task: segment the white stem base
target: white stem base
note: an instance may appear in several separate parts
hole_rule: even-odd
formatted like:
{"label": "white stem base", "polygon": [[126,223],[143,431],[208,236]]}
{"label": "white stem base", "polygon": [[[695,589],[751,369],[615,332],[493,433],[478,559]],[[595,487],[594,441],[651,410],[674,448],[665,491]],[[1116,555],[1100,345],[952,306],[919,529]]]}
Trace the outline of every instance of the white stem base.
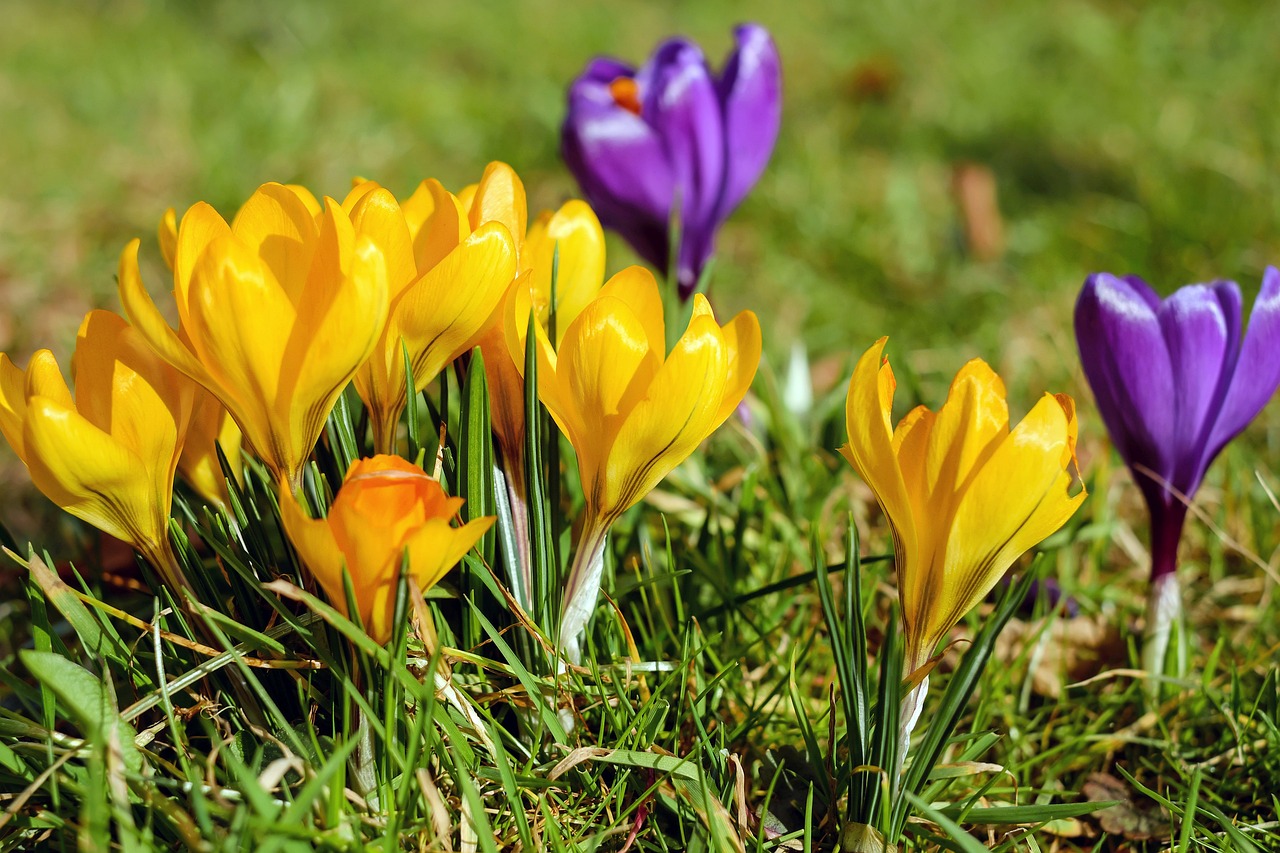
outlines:
{"label": "white stem base", "polygon": [[897,754],[891,777],[891,785],[892,795],[889,801],[895,804],[900,794],[902,771],[909,748],[912,734],[922,712],[930,681],[927,676],[902,699],[900,710],[900,721]]}
{"label": "white stem base", "polygon": [[1165,676],[1182,677],[1186,669],[1185,656],[1180,648],[1175,650],[1174,660],[1170,661],[1169,656],[1171,643],[1182,620],[1183,610],[1182,591],[1175,572],[1154,579],[1151,584],[1146,605],[1146,621],[1142,654],[1143,667],[1147,674],[1147,696],[1153,701],[1158,701]]}

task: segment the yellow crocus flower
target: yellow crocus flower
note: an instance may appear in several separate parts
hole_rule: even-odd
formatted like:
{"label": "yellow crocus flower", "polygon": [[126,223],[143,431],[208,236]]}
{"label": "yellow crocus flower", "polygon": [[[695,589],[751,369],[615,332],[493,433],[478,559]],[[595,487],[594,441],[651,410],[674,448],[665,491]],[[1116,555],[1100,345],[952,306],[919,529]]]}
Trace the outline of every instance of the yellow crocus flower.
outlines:
{"label": "yellow crocus flower", "polygon": [[972,360],[957,373],[943,406],[936,413],[920,405],[892,428],[891,414],[895,383],[891,367],[880,358],[887,338],[882,338],[859,359],[849,386],[846,411],[849,443],[840,450],[876,495],[893,530],[908,672],[921,668],[950,629],[991,590],[1018,557],[1063,526],[1087,495],[1083,487],[1072,496],[1077,428],[1074,403],[1067,395],[1046,394],[1011,431],[1005,389],[999,377],[980,359]]}
{"label": "yellow crocus flower", "polygon": [[180,327],[170,328],[142,284],[137,262],[138,240],[132,241],[120,256],[119,294],[128,317],[161,357],[206,388],[221,401],[238,424],[247,443],[277,478],[297,487],[308,458],[339,395],[371,353],[387,320],[387,265],[379,245],[366,234],[357,234],[343,206],[328,198],[323,208],[305,189],[266,183],[246,203],[229,226],[207,203],[197,203],[182,217],[173,249],[174,292]]}
{"label": "yellow crocus flower", "polygon": [[657,282],[647,269],[632,266],[616,274],[566,328],[558,351],[542,328],[537,329],[539,396],[576,451],[585,505],[577,548],[565,589],[559,639],[571,661],[580,658],[579,642],[597,598],[607,530],[623,511],[638,502],[724,422],[744,398],[758,367],[762,343],[756,315],[746,310],[722,327],[718,324],[704,295],[696,294],[690,324],[670,353],[666,353],[663,308]]}
{"label": "yellow crocus flower", "polygon": [[358,235],[368,235],[386,259],[389,291],[389,318],[368,362],[355,376],[356,386],[369,411],[376,449],[382,453],[394,452],[399,418],[406,405],[405,350],[408,354],[417,392],[426,387],[448,364],[474,346],[489,323],[516,273],[516,254],[511,235],[503,223],[488,220],[471,228],[458,201],[434,181],[424,182],[404,210],[389,191],[369,181],[357,184],[343,204]]}
{"label": "yellow crocus flower", "polygon": [[390,638],[400,566],[407,553],[408,571],[423,592],[436,584],[469,551],[494,522],[493,516],[476,519],[456,528],[449,523],[464,503],[461,498],[447,498],[439,482],[411,463],[394,456],[378,456],[353,463],[325,519],[311,519],[288,490],[281,493],[281,515],[287,535],[334,605],[347,614],[343,569],[349,573],[361,621],[372,639],[384,645]]}
{"label": "yellow crocus flower", "polygon": [[141,335],[119,316],[107,311],[90,311],[80,326],[71,368],[77,391],[72,395],[50,350],[39,350],[23,372],[0,352],[0,431],[26,465],[36,486],[62,509],[134,547],[175,588],[185,585],[169,547],[168,530],[174,474],[187,429],[196,386],[154,354]]}

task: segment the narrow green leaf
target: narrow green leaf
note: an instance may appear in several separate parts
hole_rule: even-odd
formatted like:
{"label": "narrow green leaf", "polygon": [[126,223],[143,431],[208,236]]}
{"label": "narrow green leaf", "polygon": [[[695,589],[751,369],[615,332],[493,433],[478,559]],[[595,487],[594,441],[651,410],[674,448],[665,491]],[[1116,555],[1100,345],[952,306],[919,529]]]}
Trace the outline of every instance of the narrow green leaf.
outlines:
{"label": "narrow green leaf", "polygon": [[407,424],[409,459],[416,460],[422,448],[421,425],[418,409],[418,397],[412,364],[405,342],[402,337],[400,342],[406,385],[405,392],[406,396],[405,415]]}
{"label": "narrow green leaf", "polygon": [[123,720],[118,710],[111,701],[107,688],[101,679],[73,662],[57,654],[32,650],[23,650],[19,654],[23,663],[36,679],[53,693],[63,705],[86,737],[104,744],[112,737],[119,742],[122,756],[127,768],[135,774],[142,772],[142,757],[135,745],[136,731]]}
{"label": "narrow green leaf", "polygon": [[926,818],[936,824],[946,832],[948,838],[956,842],[960,849],[966,853],[986,853],[988,849],[946,815],[921,799],[910,791],[905,791],[906,800],[921,814]]}
{"label": "narrow green leaf", "polygon": [[106,657],[118,663],[127,665],[130,655],[120,642],[119,638],[108,633],[71,588],[32,550],[26,563],[32,577],[43,592],[46,598],[68,622],[80,640],[83,649],[92,657]]}

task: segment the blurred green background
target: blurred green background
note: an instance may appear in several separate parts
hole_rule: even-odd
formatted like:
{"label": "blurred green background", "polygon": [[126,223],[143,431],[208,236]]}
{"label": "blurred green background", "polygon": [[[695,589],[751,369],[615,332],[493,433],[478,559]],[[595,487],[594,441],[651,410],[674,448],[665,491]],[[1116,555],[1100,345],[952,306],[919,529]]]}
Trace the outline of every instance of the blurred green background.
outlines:
{"label": "blurred green background", "polygon": [[[775,366],[800,334],[825,365],[828,384],[878,335],[893,335],[891,351],[935,404],[963,359],[984,356],[1006,376],[1019,414],[1045,389],[1082,392],[1070,323],[1072,299],[1087,273],[1101,269],[1145,274],[1163,292],[1188,281],[1235,277],[1251,299],[1265,264],[1280,260],[1280,174],[1277,169],[1280,3],[1222,2],[1148,4],[1026,0],[970,3],[679,2],[615,4],[551,2],[196,3],[5,0],[0,39],[0,156],[6,166],[0,205],[0,345],[22,364],[35,348],[51,345],[65,365],[79,318],[90,306],[116,307],[115,261],[126,240],[142,235],[152,291],[165,287],[153,234],[163,209],[207,199],[228,215],[263,180],[296,181],[341,198],[354,174],[375,178],[403,196],[428,175],[457,188],[476,179],[489,159],[505,159],[523,175],[535,209],[556,204],[576,191],[557,154],[565,86],[593,53],[641,61],[661,37],[680,32],[701,41],[717,66],[730,46],[732,23],[753,18],[775,32],[785,70],[784,123],[772,165],[722,234],[714,292],[719,311],[757,310]],[[611,240],[611,269],[634,261],[625,244]]]}

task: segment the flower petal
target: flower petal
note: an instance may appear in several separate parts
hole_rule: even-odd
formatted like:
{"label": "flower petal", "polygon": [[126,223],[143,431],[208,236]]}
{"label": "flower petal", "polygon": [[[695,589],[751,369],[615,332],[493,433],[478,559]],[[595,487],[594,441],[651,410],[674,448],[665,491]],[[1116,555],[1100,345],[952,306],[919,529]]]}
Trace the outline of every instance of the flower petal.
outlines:
{"label": "flower petal", "polygon": [[568,110],[562,129],[562,156],[603,224],[621,233],[645,260],[664,271],[669,263],[667,228],[675,192],[675,178],[662,136],[642,117],[617,104],[610,85],[619,78],[632,79],[632,72],[625,66],[609,60],[594,60],[570,87]]}
{"label": "flower petal", "polygon": [[1269,401],[1280,382],[1280,272],[1274,267],[1266,267],[1261,289],[1254,304],[1230,386],[1221,403],[1216,422],[1206,442],[1205,462],[1211,461],[1232,438],[1244,429]]}
{"label": "flower petal", "polygon": [[206,387],[215,390],[240,425],[251,446],[277,474],[286,473],[293,455],[280,435],[291,421],[281,419],[276,410],[288,408],[288,400],[280,394],[281,372],[287,342],[296,329],[295,307],[261,260],[234,236],[223,236],[212,242],[193,271],[191,287],[191,341],[199,360],[215,383]]}
{"label": "flower petal", "polygon": [[777,49],[768,31],[759,25],[747,24],[735,28],[736,45],[717,83],[717,91],[723,107],[727,150],[724,187],[715,218],[719,221],[725,220],[759,179],[771,156],[780,126],[782,93],[781,67]]}
{"label": "flower petal", "polygon": [[345,589],[343,581],[344,559],[327,520],[309,518],[288,487],[284,486],[280,490],[279,502],[281,518],[286,534],[309,570],[324,590],[330,601],[340,612],[347,614]]}
{"label": "flower petal", "polygon": [[[648,269],[638,266],[630,266],[613,275],[600,291],[600,296],[617,299],[629,307],[644,329],[649,348],[660,358],[666,354],[666,335],[662,297],[654,276]],[[710,313],[710,306],[700,304],[701,308],[694,309]]]}
{"label": "flower petal", "polygon": [[[378,450],[388,453],[393,443],[397,424],[405,403],[404,350],[409,354],[416,389],[425,388],[447,365],[479,343],[486,329],[497,324],[493,321],[516,268],[515,250],[504,226],[497,222],[485,223],[409,287],[390,308],[388,321],[371,357],[356,375],[356,387],[370,410]],[[505,343],[495,327],[497,344]],[[505,357],[505,346],[501,346],[497,357]]]}
{"label": "flower petal", "polygon": [[[881,338],[859,358],[850,382],[846,406],[846,424],[849,441],[840,451],[876,495],[894,531],[896,547],[914,554],[916,533],[911,504],[895,450],[891,415],[896,381],[887,361],[881,366],[882,351],[888,338]],[[900,570],[911,561],[901,552],[897,561]]]}
{"label": "flower petal", "polygon": [[1138,473],[1139,466],[1150,470],[1161,480],[1168,480],[1174,473],[1173,449],[1175,430],[1174,379],[1165,338],[1154,306],[1159,302],[1149,287],[1137,277],[1121,279],[1104,272],[1088,277],[1075,307],[1075,328],[1082,365],[1108,431],[1122,457],[1135,471],[1135,479],[1150,501],[1164,501],[1163,488],[1149,476]]}
{"label": "flower petal", "polygon": [[[221,395],[221,388],[188,346],[168,324],[143,286],[139,272],[137,260],[139,241],[135,239],[127,244],[120,257],[118,276],[118,287],[121,303],[130,322],[158,355],[174,367],[213,392]],[[177,260],[179,265],[185,262],[183,244],[180,239]],[[223,238],[230,239],[229,232]]]}
{"label": "flower petal", "polygon": [[[946,538],[945,562],[915,616],[921,652],[927,655],[949,629],[987,594],[1017,558],[1061,527],[1087,496],[1083,488],[1071,496],[1072,473],[1062,463],[1074,443],[1074,407],[1047,393],[999,446],[982,467],[962,499]],[[904,598],[904,621],[909,609]]]}
{"label": "flower petal", "polygon": [[278,397],[275,402],[275,431],[288,436],[290,466],[301,466],[316,444],[336,400],[372,352],[384,328],[388,312],[386,266],[383,253],[366,234],[357,236],[343,209],[330,198],[326,204],[312,269],[306,284],[306,297],[290,330],[285,348],[275,363],[281,375]]}
{"label": "flower petal", "polygon": [[411,571],[421,590],[426,591],[438,583],[475,545],[494,523],[496,517],[488,516],[475,519],[459,527],[452,527],[446,518],[430,519],[409,538],[407,545],[409,553]]}
{"label": "flower petal", "polygon": [[488,221],[479,227],[407,291],[393,309],[396,324],[413,358],[416,385],[421,389],[449,363],[472,348],[483,330],[488,327],[515,274],[516,268],[515,243],[505,226],[496,221]]}
{"label": "flower petal", "polygon": [[379,187],[373,187],[361,195],[347,208],[355,233],[367,235],[380,250],[386,262],[389,301],[394,301],[418,276],[409,229],[399,204],[390,192]]}
{"label": "flower petal", "polygon": [[[555,268],[555,319],[558,345],[566,328],[600,291],[605,271],[605,247],[603,231],[596,215],[586,203],[572,199],[552,215],[541,217],[530,227],[525,250],[532,276],[531,288],[523,292],[536,298],[539,320],[545,325],[550,315],[551,285],[553,264]],[[529,310],[517,310],[517,320]],[[522,340],[527,329],[518,328]]]}
{"label": "flower petal", "polygon": [[[614,297],[602,296],[587,307],[568,329],[554,367],[555,375],[547,379],[557,382],[578,416],[565,423],[570,440],[578,454],[584,486],[598,492],[587,496],[588,502],[604,498],[596,473],[609,457],[614,438],[633,405],[646,391],[661,362],[661,356],[651,350],[644,325],[629,305]],[[547,394],[544,399],[550,410],[555,396]],[[540,364],[539,380],[541,396],[544,383]],[[544,330],[539,327],[540,342]]]}
{"label": "flower petal", "polygon": [[33,481],[43,493],[67,512],[143,551],[150,552],[167,537],[167,522],[170,506],[168,489],[158,494],[152,468],[132,452],[71,408],[49,398],[34,395],[29,399],[23,439],[27,465]]}
{"label": "flower petal", "polygon": [[477,230],[484,222],[496,221],[504,225],[511,237],[521,269],[529,267],[523,255],[523,245],[528,226],[527,219],[527,203],[523,184],[513,169],[506,163],[494,161],[487,166],[477,187],[475,195],[469,207],[469,221],[471,230]]}
{"label": "flower petal", "polygon": [[652,59],[637,75],[637,82],[644,97],[644,117],[661,138],[672,173],[674,197],[680,199],[681,246],[678,255],[678,275],[682,294],[691,292],[712,250],[722,192],[726,175],[727,150],[724,123],[719,97],[702,52],[696,44],[680,39],[673,39],[660,46]]}
{"label": "flower petal", "polygon": [[185,434],[196,389],[194,384],[163,361],[148,347],[141,335],[122,318],[110,311],[94,310],[86,315],[79,330],[71,370],[77,386],[76,409],[85,418],[135,454],[158,480],[157,488],[167,488]]}
{"label": "flower petal", "polygon": [[242,433],[218,398],[200,389],[193,404],[191,419],[178,464],[179,470],[186,481],[200,496],[211,503],[225,505],[227,498],[225,476],[217,456],[216,446],[220,446],[238,480],[241,472],[240,458]]}
{"label": "flower petal", "polygon": [[742,311],[722,328],[729,361],[724,394],[716,420],[717,427],[725,421],[741,403],[750,388],[757,371],[762,351],[761,331],[756,315],[750,311]]}
{"label": "flower petal", "polygon": [[298,189],[275,183],[268,183],[261,186],[240,209],[232,223],[231,230],[251,252],[259,257],[295,306],[301,301],[311,266],[318,231],[314,213],[299,194]]}
{"label": "flower petal", "polygon": [[[178,226],[172,266],[174,286],[173,292],[179,319],[179,330],[189,328],[189,294],[192,271],[209,244],[219,237],[231,235],[230,227],[214,208],[203,202],[198,202],[186,211]],[[135,246],[129,261],[133,268],[133,274],[137,275],[137,250]],[[127,246],[120,260],[122,272],[129,249]],[[120,285],[123,299],[124,284],[122,275]],[[130,313],[131,322],[137,322]]]}
{"label": "flower petal", "polygon": [[[429,179],[423,183],[415,194],[415,199],[424,191],[431,200],[431,210],[428,216],[415,228],[408,208],[405,212],[414,242],[415,263],[420,273],[433,268],[471,232],[467,211],[461,200],[450,193],[435,179]],[[425,200],[421,204],[425,210]]]}
{"label": "flower petal", "polygon": [[[26,373],[19,369],[5,353],[0,353],[0,432],[11,446],[17,456],[25,461],[25,455],[22,435],[24,422],[26,417]],[[40,353],[50,352],[41,349]]]}
{"label": "flower petal", "polygon": [[[1009,418],[1004,383],[982,359],[972,359],[956,374],[945,402],[932,421],[924,460],[922,488],[912,494],[928,495],[928,506],[917,506],[917,518],[951,518],[968,485],[1008,434]],[[907,464],[904,460],[901,467],[906,470]]]}
{"label": "flower petal", "polygon": [[596,489],[604,489],[594,505],[606,522],[646,496],[667,474],[686,459],[714,430],[726,387],[729,359],[722,331],[709,310],[699,311],[698,305],[686,331],[647,386],[645,396],[627,413],[608,454],[603,484],[597,475]]}
{"label": "flower petal", "polygon": [[177,243],[177,222],[175,209],[170,207],[165,212],[158,226],[157,237],[165,263],[172,272],[176,257]]}
{"label": "flower petal", "polygon": [[1173,444],[1168,448],[1173,456],[1172,486],[1189,496],[1196,490],[1208,461],[1205,446],[1229,385],[1240,341],[1241,297],[1235,283],[1221,282],[1212,286],[1196,285],[1182,287],[1162,303],[1157,312],[1167,347],[1173,382]]}

